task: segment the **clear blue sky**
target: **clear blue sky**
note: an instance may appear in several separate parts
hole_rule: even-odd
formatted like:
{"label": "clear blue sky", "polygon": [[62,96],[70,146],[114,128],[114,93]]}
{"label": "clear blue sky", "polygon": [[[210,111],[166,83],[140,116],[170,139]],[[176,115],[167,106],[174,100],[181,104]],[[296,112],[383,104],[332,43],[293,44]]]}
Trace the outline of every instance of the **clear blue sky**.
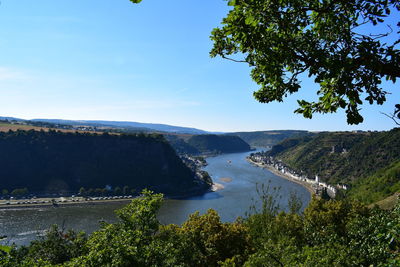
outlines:
{"label": "clear blue sky", "polygon": [[13,116],[27,119],[40,118],[118,120],[171,124],[213,131],[243,131],[281,129],[331,130],[386,130],[394,127],[394,123],[379,112],[392,112],[395,102],[399,102],[400,96],[398,86],[385,83],[385,89],[392,93],[384,106],[364,106],[362,113],[365,117],[365,122],[357,126],[348,126],[343,112],[333,115],[317,115],[310,121],[292,112],[297,108],[296,98],[312,99],[317,87],[308,81],[304,81],[301,93],[291,96],[283,103],[261,104],[253,99],[252,92],[258,88],[249,76],[250,69],[245,65],[208,57],[212,44],[209,38],[211,30],[218,25],[229,9],[224,0],[191,1],[187,0],[145,0],[137,6],[126,0],[2,0],[0,7],[0,116]]}

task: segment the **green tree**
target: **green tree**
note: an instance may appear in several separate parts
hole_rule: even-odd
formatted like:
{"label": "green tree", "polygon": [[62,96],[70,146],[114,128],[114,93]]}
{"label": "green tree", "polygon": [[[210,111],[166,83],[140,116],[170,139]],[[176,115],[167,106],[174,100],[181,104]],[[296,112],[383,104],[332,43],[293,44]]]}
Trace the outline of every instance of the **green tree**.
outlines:
{"label": "green tree", "polygon": [[[359,111],[364,100],[370,104],[383,104],[386,100],[386,93],[381,87],[382,78],[395,82],[400,75],[400,57],[398,31],[394,28],[400,25],[390,25],[382,30],[390,21],[385,19],[392,13],[399,14],[400,4],[399,0],[290,0],[286,1],[270,0],[229,0],[227,4],[233,8],[222,22],[222,26],[213,30],[211,38],[215,44],[210,53],[211,57],[219,56],[233,61],[246,63],[252,68],[251,77],[261,87],[254,94],[255,98],[262,103],[277,101],[282,102],[287,95],[297,92],[300,88],[300,74],[307,74],[319,85],[318,100],[314,102],[303,100],[298,101],[300,107],[295,112],[312,119],[313,113],[330,113],[342,108],[346,110],[348,124],[359,124],[364,120]],[[365,33],[365,28],[373,25],[380,27],[381,33],[376,35]],[[396,105],[395,110],[391,117],[400,119],[400,105]],[[245,59],[237,59],[237,55],[242,55]]]}
{"label": "green tree", "polygon": [[94,194],[97,196],[101,196],[105,194],[104,193],[103,188],[97,188],[94,190]]}
{"label": "green tree", "polygon": [[94,189],[93,188],[89,188],[86,192],[87,197],[88,196],[92,196],[94,193]]}
{"label": "green tree", "polygon": [[184,264],[184,266],[218,266],[223,262],[228,262],[238,264],[235,266],[241,266],[248,256],[253,250],[248,229],[244,224],[239,221],[232,223],[222,223],[219,216],[215,210],[209,209],[205,215],[199,215],[199,211],[191,215],[187,221],[183,223],[182,228],[175,225],[169,225],[161,228],[161,235],[168,241],[165,243],[172,243],[175,249],[174,254],[175,265]]}
{"label": "green tree", "polygon": [[71,259],[82,255],[86,253],[86,249],[84,245],[87,240],[86,234],[82,232],[78,233],[74,231],[70,230],[66,232],[59,229],[57,225],[53,225],[43,238],[38,240],[33,241],[30,245],[28,249],[26,257],[32,258],[36,260],[44,260],[52,263],[53,264],[59,264],[71,260]]}
{"label": "green tree", "polygon": [[118,186],[116,187],[115,187],[114,191],[114,195],[121,195],[122,193],[122,189]]}
{"label": "green tree", "polygon": [[86,191],[84,187],[81,187],[79,190],[79,195],[84,196],[86,195]]}
{"label": "green tree", "polygon": [[154,266],[151,262],[159,255],[158,248],[151,245],[154,236],[157,232],[160,225],[157,219],[157,212],[161,205],[162,201],[162,194],[153,194],[149,191],[142,191],[142,198],[136,198],[129,204],[116,212],[120,222],[113,224],[103,224],[102,228],[91,235],[86,245],[88,252],[87,254],[74,260],[70,266]]}
{"label": "green tree", "polygon": [[122,194],[124,195],[128,195],[130,191],[130,187],[128,186],[124,186],[122,190]]}
{"label": "green tree", "polygon": [[28,189],[26,188],[16,188],[18,189],[14,189],[11,193],[11,195],[16,196],[20,196],[27,195],[28,193]]}

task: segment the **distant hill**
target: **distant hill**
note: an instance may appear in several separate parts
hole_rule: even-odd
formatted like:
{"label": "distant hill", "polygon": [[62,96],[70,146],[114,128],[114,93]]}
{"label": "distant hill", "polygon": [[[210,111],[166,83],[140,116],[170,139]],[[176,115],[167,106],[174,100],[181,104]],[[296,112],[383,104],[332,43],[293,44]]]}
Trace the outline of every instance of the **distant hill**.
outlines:
{"label": "distant hill", "polygon": [[80,133],[67,133],[52,131],[19,131],[12,132],[0,132],[0,139],[0,163],[0,190],[5,189],[10,191],[27,187],[30,192],[43,193],[77,192],[82,186],[86,189],[128,187],[139,191],[144,188],[172,195],[203,191],[207,190],[209,186],[206,181],[199,179],[192,170],[183,163],[172,148],[161,135],[119,135]]}
{"label": "distant hill", "polygon": [[61,125],[43,122],[37,121],[30,121],[22,120],[14,121],[4,120],[0,120],[0,132],[6,132],[10,130],[12,131],[21,130],[27,131],[29,130],[44,131],[48,131],[53,130],[65,132],[70,132],[72,133],[77,132],[84,133],[82,132],[98,133],[111,132],[109,133],[119,134],[118,130],[114,133],[113,131],[109,131],[97,129],[97,131],[93,129],[88,129],[85,127],[81,127],[84,129],[75,129],[69,125]]}
{"label": "distant hill", "polygon": [[307,131],[295,130],[275,130],[273,131],[265,131],[243,132],[238,132],[228,133],[225,135],[232,135],[237,136],[241,138],[249,144],[254,147],[265,147],[272,146],[288,138],[292,138],[306,136],[311,136],[315,134]]}
{"label": "distant hill", "polygon": [[200,151],[195,147],[191,145],[186,141],[191,138],[194,135],[186,136],[168,134],[164,134],[165,139],[168,141],[178,154],[185,154],[196,155],[201,154],[201,151]]}
{"label": "distant hill", "polygon": [[74,125],[100,127],[108,127],[129,129],[137,131],[149,132],[153,132],[157,131],[162,132],[182,133],[191,134],[205,134],[209,132],[193,128],[174,126],[163,124],[141,123],[137,122],[119,121],[112,121],[90,120],[71,120],[49,119],[34,119],[31,121],[39,121],[57,124],[70,125]]}
{"label": "distant hill", "polygon": [[357,133],[347,132],[332,132],[321,133],[316,135],[293,139],[288,139],[274,146],[267,154],[281,160],[293,169],[299,172],[301,171],[311,177],[318,175],[322,180],[332,184],[341,183],[351,184],[351,188],[348,192],[349,196],[363,201],[369,203],[382,199],[400,190],[400,128],[396,128],[386,132],[361,132]]}
{"label": "distant hill", "polygon": [[250,145],[248,144],[240,138],[236,136],[218,135],[194,135],[186,141],[190,146],[203,153],[230,153],[247,151],[251,151]]}
{"label": "distant hill", "polygon": [[21,119],[13,117],[4,117],[0,116],[0,120],[7,121],[23,121],[23,119]]}
{"label": "distant hill", "polygon": [[209,135],[188,135],[164,134],[164,136],[171,145],[177,152],[179,154],[189,154],[193,155],[213,153],[217,154],[224,153],[230,153],[246,151],[250,151],[251,149],[247,143],[237,136],[217,135],[207,134]]}

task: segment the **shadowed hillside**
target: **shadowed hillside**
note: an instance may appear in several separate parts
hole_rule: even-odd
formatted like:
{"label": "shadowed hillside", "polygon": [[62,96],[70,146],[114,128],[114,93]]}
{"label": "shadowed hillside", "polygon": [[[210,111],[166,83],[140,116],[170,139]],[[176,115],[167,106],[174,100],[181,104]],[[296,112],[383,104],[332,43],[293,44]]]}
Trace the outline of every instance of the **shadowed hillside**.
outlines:
{"label": "shadowed hillside", "polygon": [[88,188],[111,188],[128,186],[137,190],[148,188],[168,194],[186,194],[197,191],[203,191],[208,189],[208,184],[195,177],[195,173],[191,170],[177,157],[175,152],[161,135],[119,135],[80,133],[67,133],[51,131],[32,131],[0,132],[0,175],[1,187],[10,191],[17,188],[28,188],[29,192],[44,193],[77,192],[81,187]]}
{"label": "shadowed hillside", "polygon": [[211,135],[195,135],[188,139],[187,143],[196,149],[201,152],[224,153],[233,153],[237,152],[250,151],[250,146],[244,141],[240,138],[236,136]]}
{"label": "shadowed hillside", "polygon": [[230,133],[226,135],[232,135],[237,136],[241,138],[249,144],[254,147],[263,147],[272,146],[280,142],[285,139],[306,136],[310,136],[315,134],[307,131],[293,130],[278,130],[274,131],[264,131],[244,132],[240,132]]}

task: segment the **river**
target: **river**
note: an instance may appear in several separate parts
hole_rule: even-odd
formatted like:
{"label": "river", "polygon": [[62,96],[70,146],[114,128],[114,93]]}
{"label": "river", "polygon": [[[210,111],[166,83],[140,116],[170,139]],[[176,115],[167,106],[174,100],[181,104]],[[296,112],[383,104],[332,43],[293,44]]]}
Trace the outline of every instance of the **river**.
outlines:
{"label": "river", "polygon": [[[223,222],[233,221],[239,216],[246,216],[250,206],[259,204],[256,187],[262,184],[269,185],[270,188],[279,188],[280,197],[277,199],[282,209],[286,209],[288,196],[292,192],[296,194],[303,203],[303,207],[307,205],[311,198],[310,194],[304,187],[275,175],[269,171],[252,165],[246,161],[246,156],[252,152],[225,154],[206,159],[208,164],[204,169],[211,175],[214,182],[221,184],[225,187],[215,192],[210,192],[200,196],[180,200],[166,199],[159,213],[159,221],[164,224],[171,223],[180,224],[186,220],[190,214],[196,211],[203,213],[212,208],[218,212]],[[66,229],[82,230],[90,233],[99,228],[99,221],[115,222],[114,210],[120,208],[124,204],[116,203],[106,203],[102,205],[88,206],[87,205],[55,208],[54,207],[22,209],[0,210],[0,235],[7,235],[7,239],[0,243],[9,244],[25,245],[42,233],[53,224],[57,224]]]}

